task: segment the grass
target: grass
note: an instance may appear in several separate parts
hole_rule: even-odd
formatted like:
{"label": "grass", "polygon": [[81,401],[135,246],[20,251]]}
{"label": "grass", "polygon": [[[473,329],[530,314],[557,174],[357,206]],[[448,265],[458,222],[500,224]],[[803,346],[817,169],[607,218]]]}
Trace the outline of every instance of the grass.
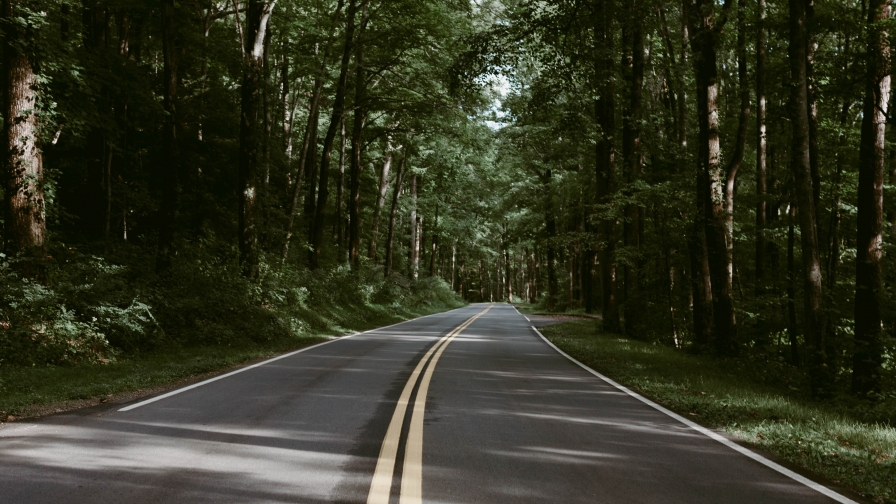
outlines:
{"label": "grass", "polygon": [[852,489],[878,503],[896,504],[896,431],[891,421],[896,415],[891,403],[872,410],[845,406],[842,401],[814,401],[807,396],[802,374],[783,363],[743,359],[725,360],[685,353],[662,345],[641,342],[599,332],[597,322],[588,320],[569,322],[543,328],[542,332],[557,346],[585,364],[673,410],[707,426],[725,431],[753,445],[778,455],[796,465],[822,475],[836,484]]}
{"label": "grass", "polygon": [[335,323],[316,334],[289,337],[253,343],[195,346],[161,350],[137,356],[120,358],[115,362],[103,365],[47,366],[0,366],[0,422],[5,418],[7,413],[16,417],[29,416],[95,404],[113,395],[131,392],[153,392],[158,388],[167,388],[177,383],[297,349],[327,340],[331,337],[382,326],[408,319],[443,311],[454,306],[429,305],[413,309],[371,310],[374,315],[349,327]]}

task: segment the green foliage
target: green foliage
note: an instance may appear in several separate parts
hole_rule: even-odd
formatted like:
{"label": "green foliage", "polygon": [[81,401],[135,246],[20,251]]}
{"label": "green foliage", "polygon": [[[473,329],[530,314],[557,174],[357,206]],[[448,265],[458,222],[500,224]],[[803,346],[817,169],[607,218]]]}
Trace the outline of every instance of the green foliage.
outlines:
{"label": "green foliage", "polygon": [[259,282],[248,282],[214,256],[197,250],[186,260],[177,262],[170,278],[161,279],[144,267],[153,257],[137,247],[120,247],[112,259],[83,255],[72,249],[58,249],[56,266],[51,273],[55,283],[48,287],[21,278],[14,272],[10,261],[0,262],[0,365],[66,365],[113,362],[116,357],[128,357],[171,348],[257,344],[330,332],[346,332],[373,319],[394,319],[419,310],[441,309],[459,306],[459,300],[441,279],[424,277],[414,283],[399,275],[383,280],[381,268],[366,266],[354,272],[346,266],[312,271],[289,264],[268,264]]}

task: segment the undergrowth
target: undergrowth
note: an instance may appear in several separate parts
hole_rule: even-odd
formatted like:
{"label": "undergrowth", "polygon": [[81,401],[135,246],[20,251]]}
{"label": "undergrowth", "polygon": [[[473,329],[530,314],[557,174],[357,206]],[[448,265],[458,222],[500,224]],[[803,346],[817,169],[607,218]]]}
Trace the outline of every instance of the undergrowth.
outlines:
{"label": "undergrowth", "polygon": [[721,359],[685,353],[660,344],[637,341],[599,332],[599,323],[590,320],[569,322],[541,329],[547,338],[574,358],[657,401],[670,409],[711,427],[724,430],[748,442],[775,453],[800,466],[825,476],[835,483],[851,488],[881,503],[896,503],[896,401],[889,396],[874,405],[842,397],[821,401],[810,398],[802,370],[774,360],[742,359]]}
{"label": "undergrowth", "polygon": [[[88,397],[160,383],[318,341],[322,335],[338,335],[460,306],[461,302],[442,279],[425,277],[413,282],[400,275],[383,278],[382,268],[364,264],[354,272],[347,264],[311,270],[275,259],[264,264],[258,282],[241,279],[233,261],[219,251],[187,250],[177,259],[169,276],[159,277],[152,271],[153,255],[146,248],[124,246],[102,257],[59,245],[53,252],[49,286],[22,279],[8,259],[0,256],[0,411],[15,412],[30,404]],[[141,363],[152,363],[160,372],[144,371]]]}

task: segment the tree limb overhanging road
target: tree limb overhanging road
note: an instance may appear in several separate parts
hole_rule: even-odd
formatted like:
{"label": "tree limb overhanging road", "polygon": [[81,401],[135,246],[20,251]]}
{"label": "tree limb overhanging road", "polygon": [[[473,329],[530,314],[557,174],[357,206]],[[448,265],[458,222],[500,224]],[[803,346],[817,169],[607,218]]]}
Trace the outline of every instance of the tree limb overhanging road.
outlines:
{"label": "tree limb overhanging road", "polygon": [[[811,503],[834,502],[829,496],[771,469],[611,386],[557,353],[512,306],[479,304],[336,340],[185,389],[140,402],[111,404],[6,425],[0,432],[0,501],[5,503],[274,502],[478,502]],[[840,502],[851,501],[819,486]]]}

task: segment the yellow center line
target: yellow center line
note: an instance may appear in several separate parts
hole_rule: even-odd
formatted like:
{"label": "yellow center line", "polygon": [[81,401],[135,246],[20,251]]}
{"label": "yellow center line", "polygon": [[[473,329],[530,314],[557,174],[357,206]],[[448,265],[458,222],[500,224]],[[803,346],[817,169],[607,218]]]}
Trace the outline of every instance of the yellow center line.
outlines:
{"label": "yellow center line", "polygon": [[[471,323],[490,309],[490,305],[487,309],[472,317],[442,338],[423,356],[413,371],[400,396],[386,433],[377,462],[367,501],[368,504],[388,504],[390,496],[395,465],[402,424],[404,420],[410,396],[421,372],[434,352],[438,351],[438,356],[450,340]],[[422,448],[422,412],[420,416],[421,428],[421,450]],[[431,376],[431,372],[427,373]]]}
{"label": "yellow center line", "polygon": [[422,465],[423,427],[425,408],[429,385],[434,370],[442,354],[451,341],[478,318],[486,313],[493,306],[489,306],[482,312],[473,317],[457,328],[437,351],[426,369],[417,392],[407,439],[402,476],[400,499],[400,504],[420,504],[422,500]]}

